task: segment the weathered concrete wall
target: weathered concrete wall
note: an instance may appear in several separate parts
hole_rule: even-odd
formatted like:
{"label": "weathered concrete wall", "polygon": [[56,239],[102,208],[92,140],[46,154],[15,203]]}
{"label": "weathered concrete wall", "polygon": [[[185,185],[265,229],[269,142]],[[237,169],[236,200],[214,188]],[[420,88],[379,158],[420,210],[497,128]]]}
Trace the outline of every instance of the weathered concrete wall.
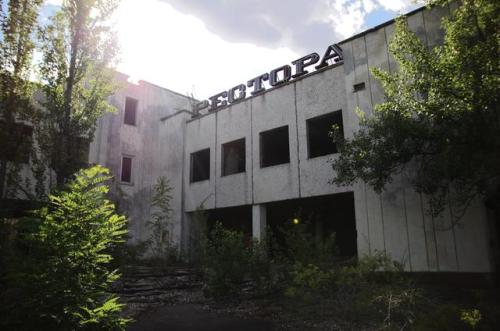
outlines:
{"label": "weathered concrete wall", "polygon": [[[403,262],[407,270],[416,271],[449,271],[482,272],[491,271],[487,230],[487,219],[484,207],[478,202],[471,207],[459,226],[451,228],[452,210],[446,210],[440,218],[434,219],[426,212],[428,204],[425,198],[411,189],[403,176],[398,176],[382,195],[378,195],[363,183],[355,186],[356,225],[358,232],[358,252],[372,252],[376,250],[385,250],[395,259]],[[352,111],[357,107],[367,114],[371,114],[374,105],[385,99],[380,85],[369,72],[369,67],[376,67],[391,71],[396,70],[396,65],[388,50],[388,44],[394,32],[394,25],[391,24],[348,41],[341,44],[344,54],[345,87],[347,99],[347,115],[353,125],[353,129],[357,126],[355,117]],[[436,7],[431,10],[419,11],[408,17],[408,25],[429,48],[441,43],[443,39],[443,32],[440,28],[440,19],[449,13],[448,8]],[[351,92],[353,84],[365,82],[367,89],[355,93]]]}
{"label": "weathered concrete wall", "polygon": [[[137,84],[128,83],[125,76],[120,76],[123,87],[111,97],[110,103],[117,108],[116,113],[109,113],[103,116],[99,122],[89,154],[90,163],[99,163],[109,168],[115,177],[115,193],[120,199],[119,207],[129,216],[129,229],[133,241],[146,240],[150,236],[146,223],[150,219],[152,188],[159,176],[167,176],[171,181],[173,188],[173,197],[172,206],[175,219],[173,230],[173,239],[177,242],[180,234],[182,184],[179,160],[182,160],[183,146],[183,128],[185,120],[179,121],[182,115],[172,117],[170,120],[161,121],[160,119],[184,109],[190,109],[189,98],[171,91],[142,81]],[[125,97],[131,97],[139,100],[135,126],[124,124]],[[120,181],[122,155],[133,157],[132,166],[132,183],[124,183]]]}
{"label": "weathered concrete wall", "polygon": [[[448,210],[439,218],[431,218],[427,212],[428,204],[425,198],[411,189],[405,174],[396,176],[390,186],[380,195],[361,182],[351,187],[338,187],[327,182],[335,176],[328,161],[338,155],[308,158],[306,120],[338,110],[342,111],[345,137],[350,138],[360,128],[355,109],[371,114],[375,105],[385,100],[382,88],[370,73],[369,68],[376,67],[391,71],[397,70],[396,64],[388,51],[388,44],[394,32],[394,24],[385,24],[340,43],[344,53],[344,63],[324,69],[199,118],[192,119],[189,113],[178,110],[190,108],[189,98],[144,82],[138,85],[128,84],[110,100],[118,109],[117,114],[107,114],[100,121],[90,152],[90,161],[108,166],[119,179],[122,155],[134,157],[131,184],[116,182],[124,195],[120,203],[131,218],[131,233],[136,240],[146,240],[149,235],[146,223],[151,213],[150,203],[153,185],[159,176],[166,176],[173,187],[172,200],[173,215],[172,239],[186,247],[189,239],[189,214],[202,205],[206,209],[246,205],[254,205],[253,223],[264,227],[265,204],[269,202],[354,191],[355,217],[359,255],[370,254],[376,251],[386,251],[396,260],[402,262],[408,271],[441,271],[486,272],[492,270],[489,257],[487,216],[484,207],[478,202],[471,207],[460,225],[450,228],[454,210]],[[260,167],[260,132],[288,125],[290,162],[265,168]],[[430,11],[416,11],[408,19],[409,26],[430,48],[442,42],[444,33],[439,29],[441,17],[450,13],[448,8],[437,7]],[[245,137],[246,172],[222,176],[222,144]],[[210,148],[210,180],[190,183],[190,154],[206,148]],[[127,96],[139,99],[136,127],[123,124],[124,102]],[[353,85],[365,82],[365,89],[354,91]],[[254,235],[261,230],[254,228]]]}
{"label": "weathered concrete wall", "polygon": [[[351,138],[360,125],[355,112],[356,107],[367,114],[372,114],[374,105],[384,100],[383,89],[369,72],[369,68],[376,67],[391,71],[397,70],[396,64],[388,51],[388,44],[394,32],[394,24],[388,24],[340,43],[344,53],[344,65],[326,69],[249,99],[187,123],[186,150],[184,161],[186,213],[192,211],[203,202],[206,209],[251,204],[255,205],[275,201],[350,191],[354,191],[358,250],[359,255],[369,254],[375,251],[386,251],[396,260],[402,262],[408,271],[445,271],[486,272],[491,270],[487,237],[487,217],[483,206],[478,203],[472,207],[462,221],[462,225],[451,228],[452,211],[447,211],[439,219],[434,219],[426,212],[428,204],[425,198],[412,190],[404,175],[397,176],[384,193],[378,195],[367,185],[360,183],[351,188],[339,187],[327,183],[334,175],[328,160],[337,156],[332,155],[308,159],[307,152],[306,120],[333,111],[342,110],[345,137]],[[290,158],[290,163],[264,168],[260,167],[259,132],[288,125]],[[443,32],[440,28],[440,18],[449,13],[448,8],[437,7],[429,11],[417,11],[408,18],[409,27],[430,47],[443,42]],[[221,144],[243,137],[246,142],[246,172],[221,178]],[[189,183],[190,153],[210,147],[211,157],[211,174],[209,180],[196,183]],[[365,90],[354,92],[353,85],[364,82]]]}

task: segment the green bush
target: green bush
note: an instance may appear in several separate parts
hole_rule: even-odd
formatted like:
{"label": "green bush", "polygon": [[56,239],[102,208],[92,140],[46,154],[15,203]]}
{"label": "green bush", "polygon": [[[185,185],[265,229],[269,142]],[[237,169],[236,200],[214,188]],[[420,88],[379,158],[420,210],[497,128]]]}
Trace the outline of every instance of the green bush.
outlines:
{"label": "green bush", "polygon": [[126,233],[126,218],[115,214],[115,207],[106,198],[109,189],[105,184],[110,178],[108,169],[97,166],[80,171],[68,185],[67,189],[50,196],[48,206],[36,211],[33,221],[37,226],[32,232],[18,238],[19,243],[25,247],[19,250],[18,258],[22,258],[23,262],[9,268],[8,285],[9,289],[2,298],[3,304],[9,302],[8,306],[3,305],[2,316],[10,317],[2,320],[6,328],[56,330],[113,330],[126,328],[127,320],[120,316],[122,305],[117,302],[117,297],[107,291],[108,287],[119,278],[118,270],[110,270],[109,264],[112,258],[107,252],[123,240]]}
{"label": "green bush", "polygon": [[245,240],[243,233],[226,229],[218,222],[211,232],[207,243],[205,261],[204,260],[206,280],[206,294],[217,299],[223,299],[238,296],[241,291],[243,281],[248,274],[250,269],[252,257],[252,251],[251,246],[245,244]]}
{"label": "green bush", "polygon": [[148,242],[151,255],[149,260],[152,264],[157,266],[166,267],[168,264],[177,260],[178,254],[177,248],[173,245],[171,237],[172,228],[171,211],[170,205],[172,198],[171,192],[173,188],[170,184],[169,180],[165,177],[162,176],[158,178],[156,183],[153,188],[154,193],[152,198],[151,207],[153,211],[151,218],[147,223],[150,230],[150,236]]}
{"label": "green bush", "polygon": [[309,224],[306,222],[297,224],[289,224],[278,229],[283,239],[273,254],[278,254],[277,259],[294,266],[297,261],[304,265],[313,264],[331,264],[338,255],[338,249],[336,245],[336,237],[334,232],[322,240],[317,240],[309,230]]}
{"label": "green bush", "polygon": [[324,271],[314,264],[303,265],[298,261],[293,267],[290,277],[289,284],[284,293],[289,297],[298,297],[306,301],[311,301],[316,296],[327,297],[333,289],[333,283],[335,279],[334,270],[328,271]]}

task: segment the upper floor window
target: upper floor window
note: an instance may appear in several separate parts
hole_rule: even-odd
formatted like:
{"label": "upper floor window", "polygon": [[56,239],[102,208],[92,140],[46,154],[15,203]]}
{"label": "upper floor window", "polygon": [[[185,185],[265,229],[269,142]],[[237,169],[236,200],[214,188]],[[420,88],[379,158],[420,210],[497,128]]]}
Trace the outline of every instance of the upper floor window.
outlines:
{"label": "upper floor window", "polygon": [[222,145],[222,176],[225,176],[238,173],[245,172],[245,164],[246,160],[245,153],[245,138],[226,143]]}
{"label": "upper floor window", "polygon": [[137,114],[138,100],[130,97],[126,97],[125,103],[124,122],[125,124],[132,125],[136,126],[136,118]]}
{"label": "upper floor window", "polygon": [[338,148],[330,134],[332,130],[333,125],[339,125],[343,137],[342,110],[337,111],[309,119],[307,121],[308,153],[309,158],[312,158],[330,154],[338,153]]}
{"label": "upper floor window", "polygon": [[196,182],[210,179],[210,149],[205,149],[191,154],[190,165],[190,182]]}
{"label": "upper floor window", "polygon": [[289,149],[289,139],[288,126],[281,127],[266,131],[260,133],[260,147],[261,167],[266,167],[290,162]]}

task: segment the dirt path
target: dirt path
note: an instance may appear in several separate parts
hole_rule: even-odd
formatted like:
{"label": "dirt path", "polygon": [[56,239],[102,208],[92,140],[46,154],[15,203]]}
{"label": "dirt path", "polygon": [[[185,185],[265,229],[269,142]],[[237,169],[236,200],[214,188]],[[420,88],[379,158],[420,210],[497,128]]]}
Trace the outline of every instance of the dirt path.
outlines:
{"label": "dirt path", "polygon": [[185,305],[165,306],[145,313],[139,316],[137,320],[129,327],[128,331],[174,331],[178,330],[187,331],[231,331],[235,330],[240,331],[260,331],[273,330],[273,326],[269,321],[261,320],[250,320],[233,317],[203,310],[202,306],[194,304],[183,304]]}

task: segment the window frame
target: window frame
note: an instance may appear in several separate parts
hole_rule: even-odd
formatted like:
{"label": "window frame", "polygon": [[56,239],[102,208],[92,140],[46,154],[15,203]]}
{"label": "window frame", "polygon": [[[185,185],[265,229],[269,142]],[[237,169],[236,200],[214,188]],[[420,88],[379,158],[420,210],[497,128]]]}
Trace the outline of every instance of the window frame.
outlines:
{"label": "window frame", "polygon": [[[197,183],[205,181],[209,181],[210,179],[211,164],[210,163],[211,159],[211,155],[210,148],[204,148],[191,153],[190,154],[190,173],[189,180],[190,184],[195,183]],[[208,161],[207,178],[200,179],[194,180],[194,159],[195,155],[202,152],[206,152],[208,149]]]}
{"label": "window frame", "polygon": [[334,152],[311,156],[311,146],[310,131],[311,133],[310,127],[310,123],[313,121],[320,120],[330,116],[334,116],[336,114],[340,114],[340,122],[343,136],[344,136],[344,132],[343,115],[342,109],[339,109],[334,111],[313,117],[306,119],[306,128],[307,150],[307,158],[310,159],[321,157],[329,155],[334,155],[339,153],[339,151],[337,145],[338,144],[334,144],[335,151]]}
{"label": "window frame", "polygon": [[[139,105],[139,100],[132,97],[126,96],[125,99],[124,111],[123,120],[123,124],[132,126],[136,127],[137,125],[137,116]],[[133,120],[134,118],[133,124],[127,122],[127,101],[130,100],[131,100],[135,102],[134,115]]]}
{"label": "window frame", "polygon": [[[127,154],[122,154],[120,172],[120,183],[129,185],[133,185],[134,183],[133,169],[134,161],[135,156],[134,156]],[[123,180],[123,171],[124,159],[127,159],[125,158],[130,159],[130,181],[127,181]]]}
{"label": "window frame", "polygon": [[[237,174],[244,173],[246,172],[246,139],[247,138],[244,137],[237,139],[221,144],[221,177],[224,177]],[[242,142],[243,144],[243,170],[241,171],[234,172],[230,173],[226,173],[225,170],[225,149],[227,145],[239,143]]]}
{"label": "window frame", "polygon": [[[260,168],[264,168],[286,164],[288,164],[291,162],[290,151],[290,129],[289,124],[277,127],[267,130],[259,132],[259,144],[260,152],[259,154],[260,158],[259,162],[260,166]],[[286,127],[287,139],[287,153],[288,157],[286,162],[275,163],[271,164],[264,165],[264,153],[266,149],[264,148],[263,137],[264,136],[271,133],[272,132],[281,130],[285,130]]]}

